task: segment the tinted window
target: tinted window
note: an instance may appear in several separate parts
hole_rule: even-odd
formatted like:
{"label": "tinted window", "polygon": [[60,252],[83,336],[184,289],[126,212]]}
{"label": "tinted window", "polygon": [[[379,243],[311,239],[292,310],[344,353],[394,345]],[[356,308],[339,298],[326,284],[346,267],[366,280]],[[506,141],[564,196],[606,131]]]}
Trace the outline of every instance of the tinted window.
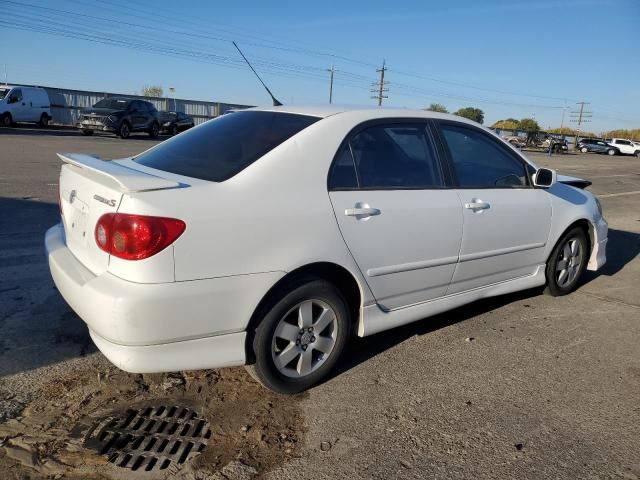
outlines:
{"label": "tinted window", "polygon": [[441,129],[450,152],[457,175],[460,187],[467,188],[489,188],[522,187],[528,184],[524,163],[513,156],[493,139],[481,132],[467,127],[444,124]]}
{"label": "tinted window", "polygon": [[105,108],[117,110],[126,110],[130,102],[129,100],[123,99],[110,98],[106,98],[97,102],[93,107],[100,108]]}
{"label": "tinted window", "polygon": [[224,115],[166,141],[149,151],[137,156],[136,161],[144,165],[176,174],[217,182],[226,180],[239,172],[282,143],[305,128],[319,120],[315,117],[275,112],[248,111]]}
{"label": "tinted window", "polygon": [[17,102],[22,100],[22,93],[21,89],[13,89],[10,96],[13,101]]}
{"label": "tinted window", "polygon": [[358,176],[360,188],[425,188],[444,185],[441,174],[432,146],[427,137],[425,125],[416,124],[385,125],[373,126],[361,131],[351,138],[349,142]]}
{"label": "tinted window", "polygon": [[345,142],[336,156],[329,175],[328,185],[329,189],[358,189],[358,181],[354,162],[351,153],[349,143]]}

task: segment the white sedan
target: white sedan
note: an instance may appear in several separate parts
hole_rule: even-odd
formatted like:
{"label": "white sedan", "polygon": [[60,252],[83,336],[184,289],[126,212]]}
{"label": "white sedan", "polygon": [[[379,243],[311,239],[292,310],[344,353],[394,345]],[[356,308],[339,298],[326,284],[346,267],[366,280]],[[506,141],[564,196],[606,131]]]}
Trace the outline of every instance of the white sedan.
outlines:
{"label": "white sedan", "polygon": [[129,372],[157,372],[243,365],[264,385],[279,392],[296,393],[322,381],[337,363],[351,335],[366,336],[421,319],[483,298],[545,285],[551,295],[564,295],[575,289],[584,270],[596,270],[604,264],[608,228],[597,199],[583,188],[589,183],[539,168],[492,132],[464,118],[430,112],[399,109],[359,109],[283,106],[234,112],[205,123],[131,158],[108,162],[83,154],[61,154],[60,201],[62,222],[48,230],[45,240],[51,273],[60,293],[87,324],[96,346],[117,366]]}

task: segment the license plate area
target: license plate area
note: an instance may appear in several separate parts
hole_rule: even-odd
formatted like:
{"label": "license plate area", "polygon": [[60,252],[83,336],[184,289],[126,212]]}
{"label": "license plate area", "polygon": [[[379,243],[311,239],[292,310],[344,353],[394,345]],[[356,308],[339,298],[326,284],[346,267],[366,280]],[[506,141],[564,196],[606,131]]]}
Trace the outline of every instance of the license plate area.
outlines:
{"label": "license plate area", "polygon": [[87,204],[76,198],[68,205],[65,217],[66,222],[66,234],[76,241],[82,244],[86,244],[88,235],[87,231],[87,218],[89,213],[89,209]]}

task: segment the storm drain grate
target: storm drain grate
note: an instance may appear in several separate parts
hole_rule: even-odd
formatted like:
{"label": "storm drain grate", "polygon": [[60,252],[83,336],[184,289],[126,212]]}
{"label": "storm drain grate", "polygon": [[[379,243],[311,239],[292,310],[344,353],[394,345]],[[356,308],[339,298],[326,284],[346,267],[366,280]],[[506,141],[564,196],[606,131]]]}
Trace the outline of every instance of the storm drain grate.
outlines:
{"label": "storm drain grate", "polygon": [[120,415],[115,414],[103,418],[95,424],[86,437],[85,446],[107,456],[109,462],[117,466],[137,471],[164,470],[172,464],[184,464],[204,450],[211,436],[210,423],[190,408],[175,406],[158,406],[134,410],[130,409]]}

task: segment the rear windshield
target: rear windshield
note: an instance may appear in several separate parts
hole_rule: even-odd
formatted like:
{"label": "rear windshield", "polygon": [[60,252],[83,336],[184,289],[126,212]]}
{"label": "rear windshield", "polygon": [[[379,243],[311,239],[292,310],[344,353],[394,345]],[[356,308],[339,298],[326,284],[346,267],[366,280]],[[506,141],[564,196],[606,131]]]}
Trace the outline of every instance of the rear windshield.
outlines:
{"label": "rear windshield", "polygon": [[151,150],[140,155],[134,160],[143,165],[172,173],[205,180],[219,182],[227,180],[300,131],[319,120],[317,117],[277,112],[245,111],[226,114],[164,142]]}

